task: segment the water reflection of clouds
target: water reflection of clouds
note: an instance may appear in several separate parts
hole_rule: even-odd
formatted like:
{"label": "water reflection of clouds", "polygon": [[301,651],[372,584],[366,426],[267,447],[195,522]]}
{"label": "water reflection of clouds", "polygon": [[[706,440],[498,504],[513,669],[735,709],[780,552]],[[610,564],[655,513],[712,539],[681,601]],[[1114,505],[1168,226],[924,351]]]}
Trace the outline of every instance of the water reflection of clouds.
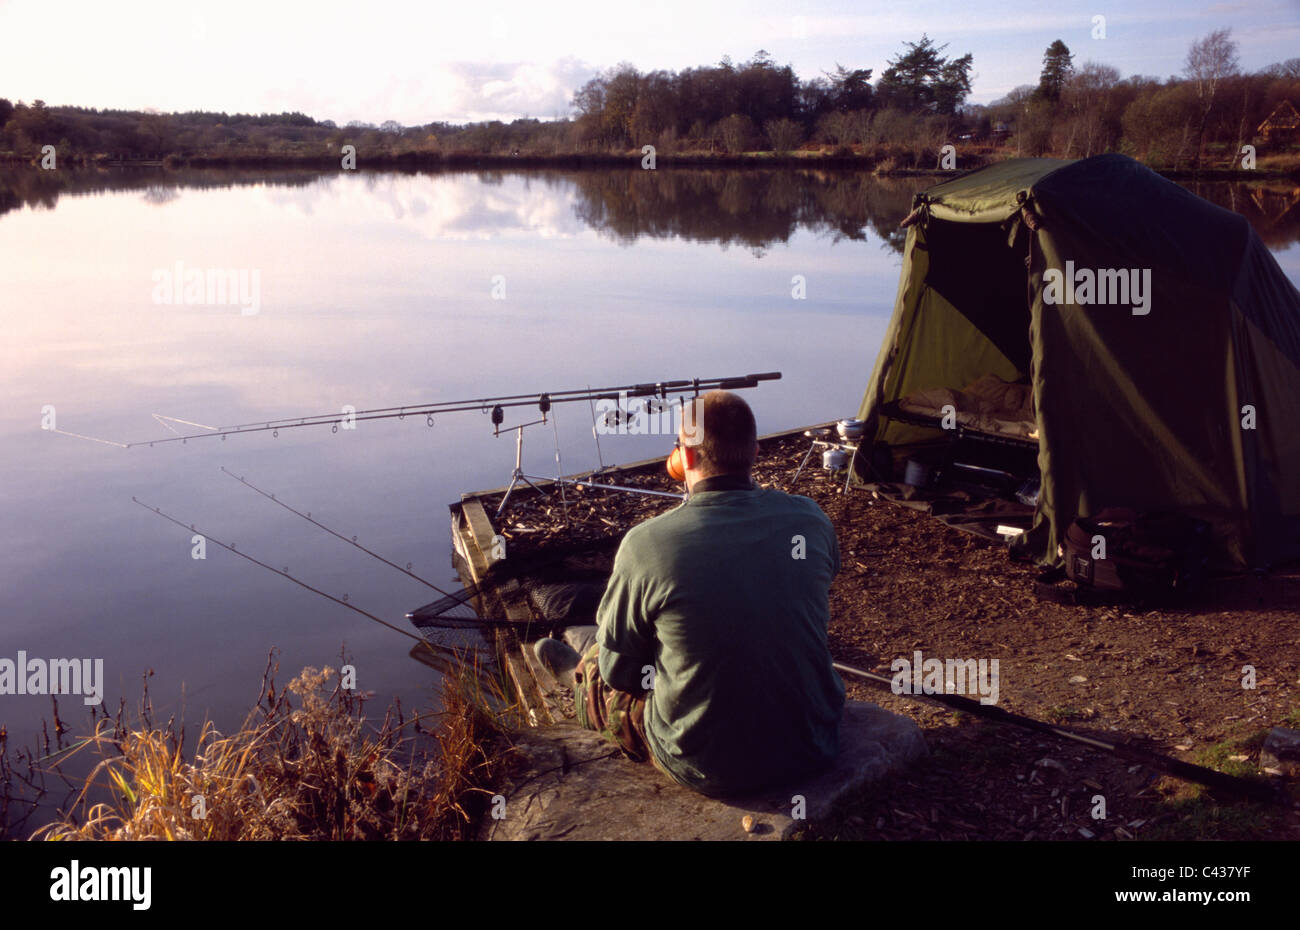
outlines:
{"label": "water reflection of clouds", "polygon": [[367,221],[394,223],[426,240],[480,240],[506,236],[523,236],[547,239],[574,237],[584,232],[586,225],[573,214],[577,194],[569,184],[563,192],[549,185],[534,184],[525,176],[475,175],[457,173],[432,175],[372,174],[360,176],[341,175],[310,187],[290,190],[269,187],[266,198],[273,204],[293,207],[305,215],[346,217],[350,222]]}

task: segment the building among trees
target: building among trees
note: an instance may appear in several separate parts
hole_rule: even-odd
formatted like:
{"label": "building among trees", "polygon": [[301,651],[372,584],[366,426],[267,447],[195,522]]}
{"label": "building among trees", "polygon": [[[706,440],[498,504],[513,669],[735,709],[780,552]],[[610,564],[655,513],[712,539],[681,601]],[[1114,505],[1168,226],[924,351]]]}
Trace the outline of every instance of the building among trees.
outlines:
{"label": "building among trees", "polygon": [[1289,100],[1283,100],[1259,126],[1256,132],[1257,137],[1267,144],[1289,144],[1300,140],[1300,114]]}

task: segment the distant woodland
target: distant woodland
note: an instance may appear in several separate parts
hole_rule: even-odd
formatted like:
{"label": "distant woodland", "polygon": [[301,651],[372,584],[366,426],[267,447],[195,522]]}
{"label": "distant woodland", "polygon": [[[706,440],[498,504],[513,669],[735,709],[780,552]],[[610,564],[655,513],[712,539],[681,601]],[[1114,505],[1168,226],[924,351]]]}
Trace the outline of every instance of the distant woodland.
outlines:
{"label": "distant woodland", "polygon": [[300,113],[259,114],[137,112],[0,100],[0,159],[37,162],[45,145],[55,146],[58,157],[76,164],[152,160],[196,166],[338,162],[343,145],[356,146],[358,163],[454,161],[487,157],[538,160],[625,158],[652,144],[659,159],[726,161],[814,159],[867,160],[879,169],[936,168],[944,144],[954,145],[959,168],[1014,154],[1077,157],[1118,150],[1164,170],[1239,167],[1243,145],[1256,146],[1260,166],[1294,171],[1300,163],[1300,57],[1250,73],[1241,71],[1229,30],[1218,30],[1190,46],[1182,74],[1169,77],[1121,76],[1115,67],[1082,61],[1059,39],[1045,49],[1037,79],[989,105],[969,104],[973,56],[950,54],[926,35],[902,48],[882,72],[841,66],[807,81],[760,50],[749,61],[645,73],[626,63],[598,75],[577,91],[566,119],[404,126],[395,121],[338,125]]}

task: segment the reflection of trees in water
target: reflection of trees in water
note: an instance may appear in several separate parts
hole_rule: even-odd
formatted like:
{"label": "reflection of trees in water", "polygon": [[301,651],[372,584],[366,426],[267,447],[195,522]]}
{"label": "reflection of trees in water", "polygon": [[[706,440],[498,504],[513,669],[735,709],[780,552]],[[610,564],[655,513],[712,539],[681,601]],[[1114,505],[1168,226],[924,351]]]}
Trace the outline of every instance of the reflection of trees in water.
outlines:
{"label": "reflection of trees in water", "polygon": [[259,184],[286,187],[304,187],[334,173],[296,169],[277,171],[233,171],[222,169],[153,170],[147,169],[61,169],[50,171],[26,167],[0,170],[0,215],[23,206],[52,209],[61,195],[77,195],[106,192],[142,190],[149,203],[164,203],[176,199],[183,188],[213,189],[242,187]]}
{"label": "reflection of trees in water", "polygon": [[[641,236],[736,244],[759,251],[777,242],[785,242],[800,226],[839,239],[865,240],[868,230],[901,253],[906,233],[897,227],[910,210],[913,195],[939,182],[934,177],[882,178],[864,174],[815,171],[742,171],[672,170],[650,172],[598,171],[569,173],[582,198],[575,211],[581,220],[619,242],[630,243]],[[1247,184],[1221,181],[1183,185],[1201,197],[1245,216],[1268,247],[1280,250],[1300,238],[1300,187],[1285,181]]]}
{"label": "reflection of trees in water", "polygon": [[902,237],[892,235],[909,211],[913,193],[932,184],[934,179],[881,179],[859,173],[768,171],[726,171],[681,169],[664,171],[597,171],[568,173],[581,197],[574,210],[581,220],[617,241],[627,244],[642,236],[714,242],[760,250],[778,242],[787,242],[796,229],[804,228],[839,239],[865,240],[868,228],[901,250]]}
{"label": "reflection of trees in water", "polygon": [[[736,245],[758,251],[787,240],[800,227],[834,239],[865,240],[871,233],[900,253],[906,236],[897,226],[910,210],[913,194],[939,182],[934,177],[880,178],[863,173],[820,170],[756,170],[662,169],[653,171],[596,169],[579,171],[475,171],[479,183],[501,185],[508,175],[522,176],[528,186],[538,182],[561,195],[577,189],[576,216],[616,242],[628,244],[643,236]],[[52,209],[60,196],[140,189],[149,203],[167,203],[184,188],[215,189],[258,185],[300,188],[337,177],[340,173],[297,169],[243,171],[226,169],[60,169],[56,171],[25,168],[0,170],[0,215],[23,206]],[[1284,180],[1257,182],[1187,182],[1184,186],[1203,198],[1245,216],[1268,247],[1278,250],[1300,240],[1300,186]],[[366,172],[366,184],[373,188],[385,175],[423,172]]]}
{"label": "reflection of trees in water", "polygon": [[28,168],[14,172],[0,171],[0,213],[15,209],[25,205],[34,209],[53,209],[60,193],[64,190],[66,182],[62,172]]}
{"label": "reflection of trees in water", "polygon": [[1182,185],[1204,199],[1245,216],[1267,247],[1278,251],[1300,240],[1300,186],[1286,179],[1251,183],[1221,182],[1187,182]]}
{"label": "reflection of trees in water", "polygon": [[144,197],[145,202],[155,205],[163,205],[179,199],[179,191],[174,187],[167,187],[160,185],[151,185],[145,190]]}

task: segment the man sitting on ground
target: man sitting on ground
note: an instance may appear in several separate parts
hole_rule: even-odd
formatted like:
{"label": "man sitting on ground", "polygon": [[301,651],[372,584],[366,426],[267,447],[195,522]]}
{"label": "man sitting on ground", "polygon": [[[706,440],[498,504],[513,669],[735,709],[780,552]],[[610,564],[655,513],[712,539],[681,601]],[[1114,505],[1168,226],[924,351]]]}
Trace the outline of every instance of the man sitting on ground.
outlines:
{"label": "man sitting on ground", "polygon": [[833,667],[827,641],[829,586],[839,567],[838,544],[830,521],[813,500],[755,486],[750,476],[757,451],[755,419],[747,403],[735,394],[715,390],[687,404],[679,437],[689,498],[682,506],[633,527],[622,541],[597,616],[596,642],[582,655],[557,640],[541,640],[535,651],[558,678],[572,671],[580,723],[601,732],[640,762],[648,759],[675,780],[706,795],[733,795],[789,783],[826,768],[836,756],[845,689]]}

